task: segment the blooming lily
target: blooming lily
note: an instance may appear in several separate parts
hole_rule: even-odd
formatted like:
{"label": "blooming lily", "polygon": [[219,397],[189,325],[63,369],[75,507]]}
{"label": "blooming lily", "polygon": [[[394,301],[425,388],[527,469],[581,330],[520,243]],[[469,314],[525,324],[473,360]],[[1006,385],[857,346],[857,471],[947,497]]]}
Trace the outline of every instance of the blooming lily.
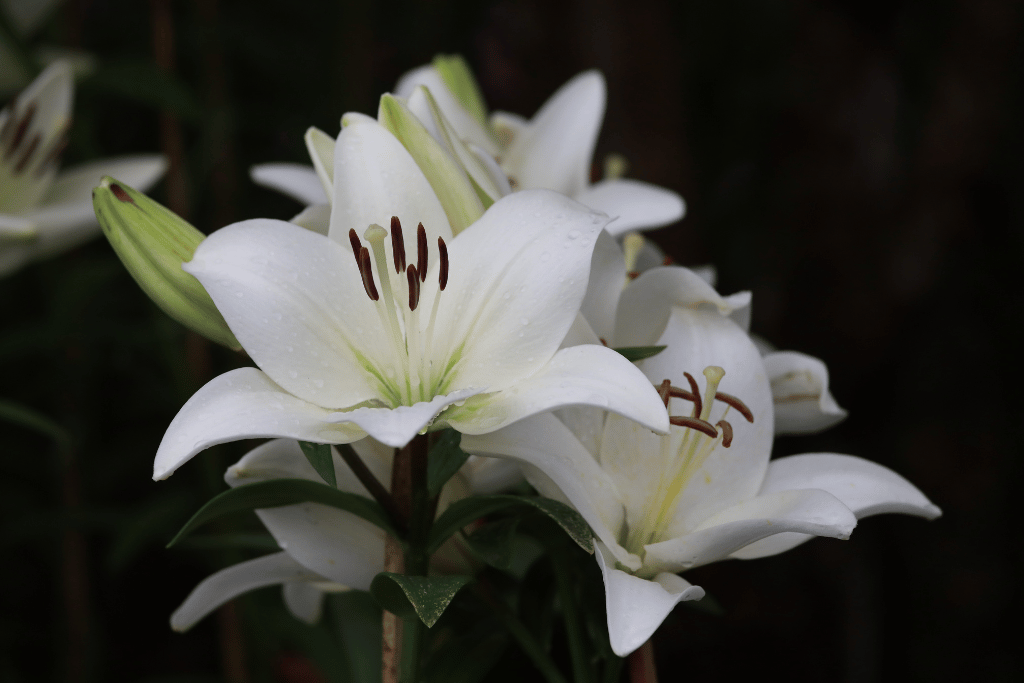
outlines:
{"label": "blooming lily", "polygon": [[[440,56],[431,64],[414,69],[400,78],[394,90],[397,96],[409,99],[412,108],[417,86],[426,86],[440,110],[463,141],[497,159],[505,176],[494,180],[498,186],[511,184],[511,189],[547,188],[569,196],[589,207],[606,213],[614,218],[607,228],[615,236],[631,230],[656,228],[678,221],[685,213],[685,204],[677,193],[648,183],[613,176],[591,185],[590,178],[592,159],[605,108],[606,88],[602,74],[595,70],[583,72],[566,83],[528,120],[515,114],[497,112],[487,118],[485,105],[468,69],[460,58]],[[421,107],[418,112],[426,120],[426,114]]]}
{"label": "blooming lily", "polygon": [[[333,207],[329,237],[280,221],[258,219],[227,226],[207,238],[184,267],[205,286],[230,328],[260,369],[242,368],[215,378],[189,400],[169,427],[156,456],[153,478],[163,479],[196,453],[214,444],[244,438],[285,436],[320,443],[349,443],[367,435],[398,448],[424,429],[450,426],[466,434],[496,430],[529,415],[567,405],[597,405],[630,417],[656,430],[667,430],[667,415],[650,385],[637,368],[613,351],[596,344],[559,348],[577,315],[585,290],[595,241],[608,219],[569,199],[548,191],[523,192],[501,199],[448,245],[448,220],[427,180],[402,145],[374,122],[346,126],[336,145]],[[410,232],[410,248],[406,250],[403,226],[424,225]],[[391,235],[377,223],[389,223]]]}
{"label": "blooming lily", "polygon": [[91,192],[104,175],[115,175],[133,186],[148,189],[164,172],[166,165],[161,155],[142,155],[89,162],[58,173],[59,158],[66,144],[72,108],[73,87],[72,70],[68,62],[58,60],[45,69],[0,115],[0,275],[6,275],[29,263],[75,247],[99,233],[92,205]]}
{"label": "blooming lily", "polygon": [[487,435],[464,437],[462,447],[469,453],[510,457],[524,463],[526,474],[543,494],[571,503],[588,520],[599,542],[597,556],[605,581],[609,632],[613,650],[622,657],[642,645],[679,601],[700,599],[705,592],[676,573],[727,558],[753,559],[783,552],[815,535],[847,538],[859,518],[887,511],[934,518],[941,513],[917,488],[891,470],[857,457],[835,454],[808,454],[769,460],[774,427],[772,394],[764,361],[744,329],[729,317],[732,307],[698,276],[675,274],[675,288],[666,304],[665,286],[672,278],[655,270],[642,275],[623,295],[615,321],[616,343],[656,342],[668,348],[640,364],[653,383],[659,384],[674,427],[662,437],[615,415],[592,409],[571,409],[533,417]]}
{"label": "blooming lily", "polygon": [[[368,590],[375,575],[384,570],[385,532],[362,518],[339,509],[314,502],[257,510],[257,514],[282,551],[236,564],[217,572],[201,582],[171,617],[172,628],[183,632],[225,602],[245,592],[265,586],[282,584],[285,603],[295,617],[314,624],[319,618],[325,593],[351,589]],[[225,479],[231,487],[283,478],[323,482],[293,439],[274,439],[254,449],[226,471]],[[450,502],[463,497],[476,488],[474,478],[478,472],[488,479],[491,459],[482,459],[477,463],[469,462],[443,487],[437,511],[442,513]],[[363,439],[352,444],[353,449],[377,480],[389,487],[393,449],[371,439]],[[453,537],[433,555],[431,570],[440,573],[472,573],[473,568]],[[369,493],[339,456],[333,452],[337,489],[370,497]]]}

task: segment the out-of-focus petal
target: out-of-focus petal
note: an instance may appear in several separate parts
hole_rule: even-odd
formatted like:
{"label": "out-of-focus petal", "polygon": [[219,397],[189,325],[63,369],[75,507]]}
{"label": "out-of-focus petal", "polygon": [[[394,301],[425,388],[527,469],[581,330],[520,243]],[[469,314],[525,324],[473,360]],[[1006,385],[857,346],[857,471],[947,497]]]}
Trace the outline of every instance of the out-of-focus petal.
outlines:
{"label": "out-of-focus petal", "polygon": [[659,228],[680,220],[685,215],[685,202],[676,192],[651,184],[631,179],[603,180],[590,186],[573,197],[593,209],[604,212],[612,219],[607,228],[612,235],[619,236],[629,231]]}
{"label": "out-of-focus petal", "polygon": [[825,430],[846,418],[847,412],[838,405],[829,391],[827,368],[821,360],[805,354],[789,351],[767,353],[763,358],[771,386],[775,410],[775,434],[808,434]]}

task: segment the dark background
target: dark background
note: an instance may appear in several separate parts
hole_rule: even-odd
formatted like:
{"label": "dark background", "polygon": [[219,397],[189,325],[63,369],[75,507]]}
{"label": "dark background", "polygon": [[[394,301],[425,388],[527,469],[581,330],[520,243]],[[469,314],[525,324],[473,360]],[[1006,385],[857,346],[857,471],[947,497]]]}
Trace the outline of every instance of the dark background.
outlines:
{"label": "dark background", "polygon": [[[898,470],[945,511],[936,522],[894,516],[863,521],[849,541],[816,540],[775,559],[714,564],[686,575],[718,598],[724,617],[678,608],[654,638],[662,679],[731,680],[753,675],[800,681],[1020,681],[1020,540],[1012,501],[1021,484],[1021,348],[1024,155],[1022,140],[1022,5],[1010,0],[799,1],[735,0],[331,2],[68,0],[26,44],[57,44],[92,52],[98,69],[79,84],[69,162],[130,152],[169,150],[176,167],[153,193],[206,231],[252,216],[291,217],[300,206],[248,182],[247,167],[265,161],[307,161],[301,135],[312,124],[334,135],[345,110],[375,113],[377,99],[405,71],[444,51],[466,55],[492,108],[530,115],[563,82],[583,69],[600,68],[608,79],[608,107],[595,161],[614,151],[629,158],[629,175],[677,190],[689,204],[685,220],[651,235],[682,265],[717,264],[721,292],[754,291],[753,330],[779,346],[820,356],[830,367],[833,393],[851,418],[824,435],[778,439],[775,455],[829,450],[860,455]],[[0,286],[0,395],[49,416],[71,436],[65,444],[4,424],[0,489],[0,681],[315,681],[306,657],[314,632],[289,625],[276,591],[263,591],[180,636],[169,631],[167,617],[199,579],[254,548],[163,550],[163,543],[200,503],[221,488],[222,469],[245,451],[244,443],[217,447],[165,482],[150,481],[152,458],[165,427],[192,390],[240,360],[186,335],[146,300],[102,241],[8,277]],[[228,521],[220,531],[249,530],[244,521]]]}

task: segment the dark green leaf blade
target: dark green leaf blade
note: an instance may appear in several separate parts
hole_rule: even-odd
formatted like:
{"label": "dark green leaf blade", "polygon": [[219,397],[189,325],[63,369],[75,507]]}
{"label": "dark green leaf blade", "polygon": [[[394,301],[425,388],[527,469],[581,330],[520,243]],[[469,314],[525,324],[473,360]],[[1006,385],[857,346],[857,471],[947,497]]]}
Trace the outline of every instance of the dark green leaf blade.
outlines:
{"label": "dark green leaf blade", "polygon": [[417,617],[429,628],[434,625],[458,591],[473,579],[469,576],[453,575],[432,577],[410,576],[388,572],[382,572],[373,579],[370,590],[376,600],[383,608],[403,618]]}
{"label": "dark green leaf blade", "polygon": [[206,503],[182,528],[166,547],[174,545],[196,528],[216,517],[231,513],[309,502],[325,504],[348,512],[364,519],[393,535],[397,535],[384,511],[376,502],[355,494],[337,490],[324,484],[303,479],[276,479],[245,485],[224,491]]}
{"label": "dark green leaf blade", "polygon": [[327,444],[319,444],[303,441],[299,441],[300,448],[312,466],[326,483],[335,489],[337,486],[331,446]]}
{"label": "dark green leaf blade", "polygon": [[664,350],[667,347],[663,345],[661,346],[651,346],[623,347],[612,349],[633,363],[648,358],[655,356]]}
{"label": "dark green leaf blade", "polygon": [[468,458],[467,454],[460,449],[461,434],[455,430],[450,428],[443,431],[429,451],[427,481],[429,497],[437,496],[446,482],[461,468]]}
{"label": "dark green leaf blade", "polygon": [[514,517],[500,519],[482,526],[471,533],[466,539],[474,553],[489,565],[501,570],[506,571],[510,568],[513,556],[514,542],[519,520]]}
{"label": "dark green leaf blade", "polygon": [[578,545],[589,553],[593,553],[593,534],[589,526],[579,513],[561,502],[545,498],[509,495],[489,495],[472,497],[457,501],[447,508],[437,519],[432,527],[428,547],[430,553],[434,553],[447,538],[478,518],[511,506],[531,506],[547,515],[559,525]]}

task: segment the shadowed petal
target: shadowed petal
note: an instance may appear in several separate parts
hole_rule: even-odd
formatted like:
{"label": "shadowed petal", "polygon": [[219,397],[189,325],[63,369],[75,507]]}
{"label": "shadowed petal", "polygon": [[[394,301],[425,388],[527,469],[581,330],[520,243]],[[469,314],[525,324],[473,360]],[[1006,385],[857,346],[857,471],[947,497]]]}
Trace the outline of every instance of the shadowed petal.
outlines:
{"label": "shadowed petal", "polygon": [[328,203],[329,199],[326,194],[316,171],[312,166],[294,163],[268,163],[254,166],[250,169],[250,177],[255,183],[278,191],[306,205]]}
{"label": "shadowed petal", "polygon": [[321,617],[324,599],[325,595],[323,591],[307,582],[288,582],[283,585],[283,599],[290,612],[298,619],[308,624],[313,625],[317,623]]}
{"label": "shadowed petal", "polygon": [[847,412],[838,405],[828,390],[828,370],[821,360],[802,353],[785,351],[768,353],[763,358],[771,386],[775,411],[775,434],[809,434],[825,430],[846,418]]}

